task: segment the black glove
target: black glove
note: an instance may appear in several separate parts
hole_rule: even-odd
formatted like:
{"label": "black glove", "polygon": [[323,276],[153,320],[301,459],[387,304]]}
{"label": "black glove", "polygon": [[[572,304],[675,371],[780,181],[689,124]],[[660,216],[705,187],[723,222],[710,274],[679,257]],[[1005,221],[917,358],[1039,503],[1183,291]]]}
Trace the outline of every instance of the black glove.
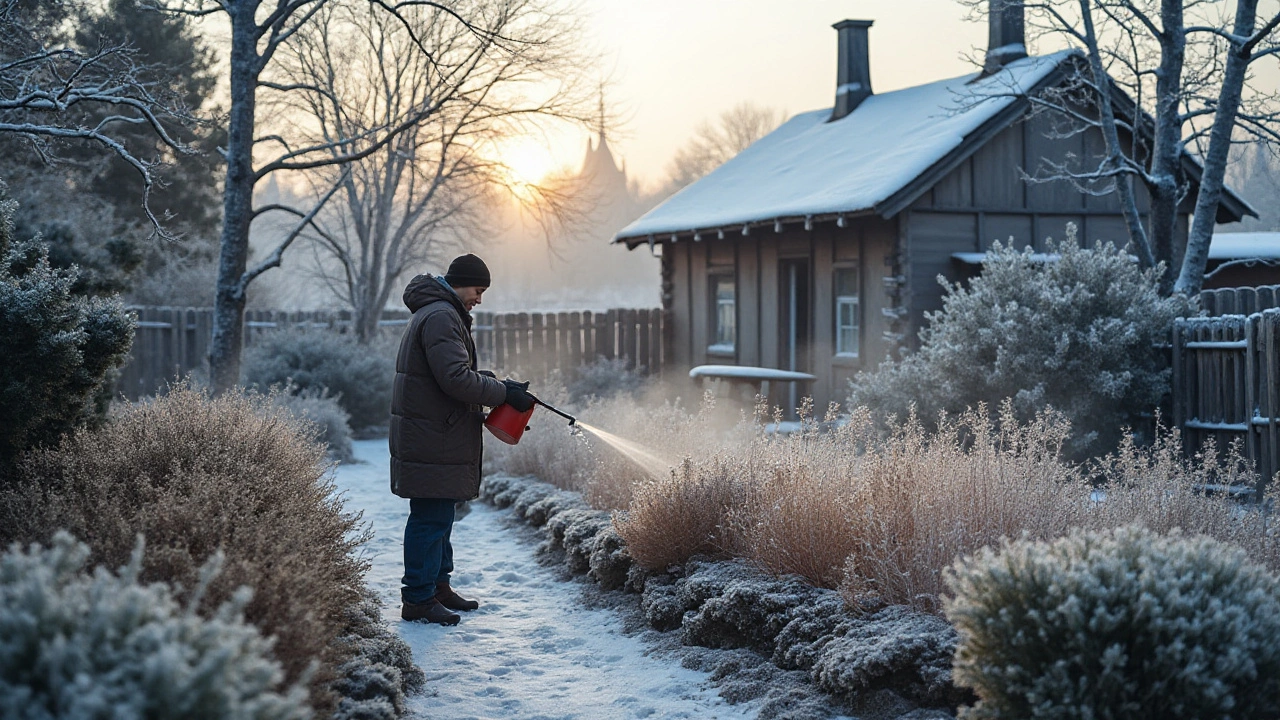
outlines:
{"label": "black glove", "polygon": [[510,405],[516,410],[520,412],[524,412],[530,409],[534,406],[534,399],[528,392],[529,382],[521,383],[511,379],[506,379],[502,381],[506,387],[506,404]]}
{"label": "black glove", "polygon": [[479,370],[478,373],[479,374],[487,377],[496,379],[496,375],[492,371],[488,370]]}

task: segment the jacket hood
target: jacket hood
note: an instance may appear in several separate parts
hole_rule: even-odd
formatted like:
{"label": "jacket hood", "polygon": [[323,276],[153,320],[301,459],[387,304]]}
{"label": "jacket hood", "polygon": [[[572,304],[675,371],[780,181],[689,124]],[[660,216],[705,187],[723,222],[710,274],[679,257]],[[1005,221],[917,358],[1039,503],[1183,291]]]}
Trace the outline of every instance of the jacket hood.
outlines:
{"label": "jacket hood", "polygon": [[403,295],[403,301],[410,312],[414,312],[431,303],[443,300],[452,304],[469,326],[470,322],[470,315],[466,310],[457,294],[443,284],[441,280],[430,274],[417,275],[408,283]]}

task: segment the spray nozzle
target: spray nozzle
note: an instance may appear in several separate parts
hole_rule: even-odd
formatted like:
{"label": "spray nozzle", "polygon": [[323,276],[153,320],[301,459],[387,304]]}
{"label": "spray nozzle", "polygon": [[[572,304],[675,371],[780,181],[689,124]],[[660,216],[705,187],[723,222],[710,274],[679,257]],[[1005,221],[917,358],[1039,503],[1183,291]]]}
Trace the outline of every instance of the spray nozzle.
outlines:
{"label": "spray nozzle", "polygon": [[529,397],[538,405],[540,405],[556,414],[561,416],[569,420],[569,424],[572,428],[576,423],[576,418],[542,401],[535,396],[530,394]]}

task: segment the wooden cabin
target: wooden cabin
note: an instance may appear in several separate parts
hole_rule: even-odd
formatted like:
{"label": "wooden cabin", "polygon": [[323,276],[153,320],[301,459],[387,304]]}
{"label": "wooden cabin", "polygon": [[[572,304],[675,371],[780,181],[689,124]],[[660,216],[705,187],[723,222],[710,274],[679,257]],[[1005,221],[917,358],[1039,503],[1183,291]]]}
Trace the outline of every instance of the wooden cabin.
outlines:
{"label": "wooden cabin", "polygon": [[[821,410],[829,401],[844,402],[849,379],[916,341],[927,312],[940,309],[944,292],[937,277],[954,282],[974,275],[993,240],[1043,248],[1045,238],[1062,239],[1067,222],[1076,223],[1082,243],[1102,239],[1126,243],[1128,236],[1115,197],[1083,194],[1066,182],[1028,183],[1021,172],[1033,173],[1041,161],[1096,156],[1104,146],[1099,132],[1055,140],[1048,112],[1033,112],[1029,97],[1064,79],[1082,57],[1075,50],[1029,58],[1024,50],[1021,6],[991,11],[990,47],[983,72],[881,94],[871,93],[867,48],[870,20],[838,22],[839,58],[836,107],[797,115],[702,179],[690,185],[619,232],[615,242],[661,254],[668,364],[676,372],[708,363],[811,372],[817,379],[799,390]],[[1228,191],[1218,222],[1238,221],[1250,208]],[[795,394],[775,387],[770,400],[784,407],[795,407]],[[1188,158],[1189,175],[1198,177],[1199,166]],[[1185,245],[1187,213],[1178,224]]]}

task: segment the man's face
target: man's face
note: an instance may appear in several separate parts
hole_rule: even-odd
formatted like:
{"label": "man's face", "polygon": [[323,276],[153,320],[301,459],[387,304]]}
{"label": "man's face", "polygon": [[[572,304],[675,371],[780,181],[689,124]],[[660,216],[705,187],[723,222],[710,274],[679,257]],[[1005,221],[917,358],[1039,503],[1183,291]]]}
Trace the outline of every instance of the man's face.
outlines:
{"label": "man's face", "polygon": [[474,286],[468,286],[464,287],[459,287],[454,289],[468,312],[478,305],[482,303],[482,296],[487,289],[486,287]]}

